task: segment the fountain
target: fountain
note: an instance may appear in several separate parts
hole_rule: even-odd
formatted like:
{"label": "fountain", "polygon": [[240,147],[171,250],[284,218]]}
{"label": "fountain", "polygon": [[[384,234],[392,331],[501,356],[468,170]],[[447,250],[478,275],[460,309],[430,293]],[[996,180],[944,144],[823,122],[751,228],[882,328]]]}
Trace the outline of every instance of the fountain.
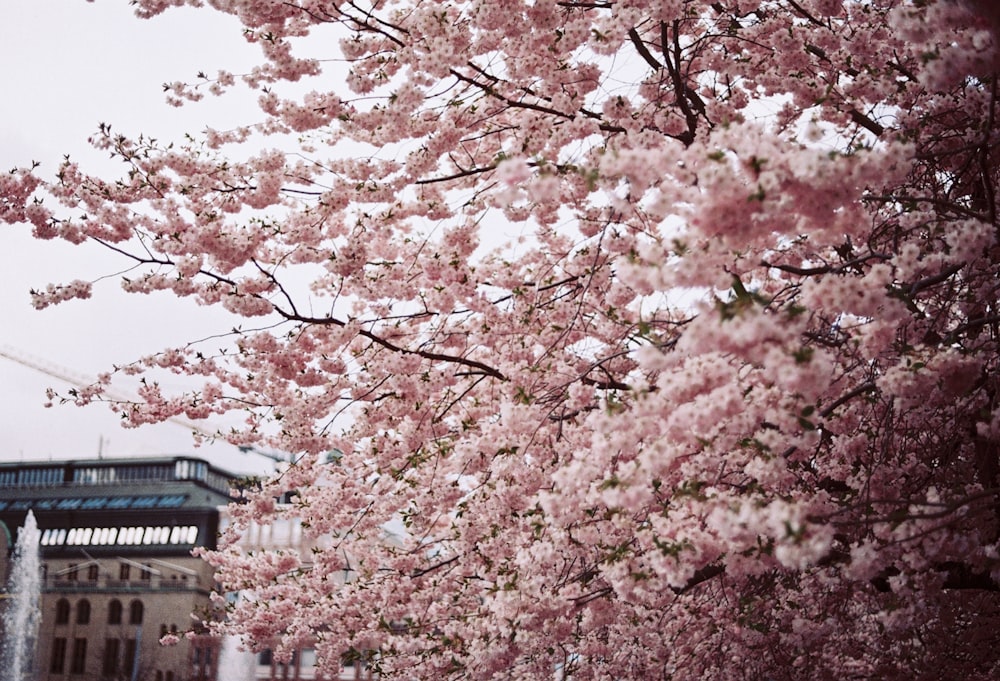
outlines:
{"label": "fountain", "polygon": [[218,672],[216,677],[218,681],[253,681],[256,669],[256,656],[252,653],[241,649],[240,641],[238,637],[226,634],[223,639],[218,662]]}
{"label": "fountain", "polygon": [[40,534],[33,514],[29,509],[23,526],[19,531],[13,556],[12,569],[8,581],[3,618],[4,641],[0,653],[0,677],[5,681],[27,681],[34,677],[35,662],[34,655],[40,616],[40,561],[38,548]]}

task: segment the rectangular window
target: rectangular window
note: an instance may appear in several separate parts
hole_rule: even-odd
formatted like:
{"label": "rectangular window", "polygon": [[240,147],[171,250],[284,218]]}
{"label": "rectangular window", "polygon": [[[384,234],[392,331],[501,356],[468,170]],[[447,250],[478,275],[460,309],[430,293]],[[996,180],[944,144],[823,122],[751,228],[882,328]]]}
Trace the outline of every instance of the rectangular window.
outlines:
{"label": "rectangular window", "polygon": [[53,638],[52,653],[50,663],[50,673],[62,674],[64,670],[65,664],[67,645],[67,638]]}
{"label": "rectangular window", "polygon": [[102,668],[102,673],[108,676],[117,674],[119,669],[120,640],[116,638],[107,638],[105,644]]}
{"label": "rectangular window", "polygon": [[121,563],[119,571],[119,579],[122,581],[128,581],[130,577],[130,565],[127,563]]}
{"label": "rectangular window", "polygon": [[99,565],[95,564],[92,564],[88,566],[87,580],[93,582],[97,581],[99,576]]}
{"label": "rectangular window", "polygon": [[151,573],[152,571],[149,565],[144,565],[141,571],[140,578],[143,580],[149,580],[151,577]]}
{"label": "rectangular window", "polygon": [[201,644],[196,644],[193,649],[191,677],[192,681],[205,681],[214,678],[212,661],[213,657],[213,649],[210,642],[201,642]]}
{"label": "rectangular window", "polygon": [[86,665],[87,643],[87,638],[75,638],[73,646],[70,673],[75,675],[84,674]]}
{"label": "rectangular window", "polygon": [[125,641],[123,669],[126,672],[130,674],[134,666],[136,651],[136,639],[129,639]]}
{"label": "rectangular window", "polygon": [[76,581],[78,574],[78,569],[76,564],[70,564],[66,573],[65,577],[67,581]]}

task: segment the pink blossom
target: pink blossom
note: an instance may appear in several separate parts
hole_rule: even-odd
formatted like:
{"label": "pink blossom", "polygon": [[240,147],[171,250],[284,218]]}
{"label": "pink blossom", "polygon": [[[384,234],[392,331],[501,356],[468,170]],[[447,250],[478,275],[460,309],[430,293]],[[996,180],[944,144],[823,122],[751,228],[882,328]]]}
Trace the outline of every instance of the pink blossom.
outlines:
{"label": "pink blossom", "polygon": [[[375,651],[384,678],[909,678],[915,671],[981,679],[1000,675],[996,657],[980,636],[998,625],[997,491],[998,385],[995,71],[1000,23],[990,3],[803,0],[795,3],[491,1],[355,3],[219,1],[202,9],[235,15],[262,59],[251,71],[165,85],[168,103],[179,105],[245,85],[259,90],[257,120],[173,143],[97,130],[90,143],[122,164],[121,178],[98,176],[67,160],[52,178],[27,168],[0,176],[0,221],[86,248],[108,248],[123,259],[121,286],[128,293],[167,292],[254,322],[222,325],[218,336],[121,365],[65,401],[98,402],[116,374],[142,377],[139,402],[113,405],[128,428],[175,418],[235,417],[227,441],[287,451],[297,460],[234,507],[219,550],[199,552],[218,569],[219,589],[247,596],[208,627],[289,658],[297,647],[315,647],[327,677],[338,673],[344,651]],[[91,285],[78,279],[31,292],[38,308],[92,295]],[[263,532],[297,527],[295,545],[260,547]],[[144,18],[196,0],[138,0]]]}

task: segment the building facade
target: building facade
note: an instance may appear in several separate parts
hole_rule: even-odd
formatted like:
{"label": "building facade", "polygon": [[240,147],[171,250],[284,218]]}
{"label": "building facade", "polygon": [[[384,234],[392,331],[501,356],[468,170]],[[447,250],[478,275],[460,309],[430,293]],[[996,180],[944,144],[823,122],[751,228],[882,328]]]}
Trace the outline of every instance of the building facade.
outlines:
{"label": "building facade", "polygon": [[[206,635],[182,636],[179,645],[164,647],[158,642],[165,634],[196,631],[200,622],[212,616],[210,594],[215,585],[212,567],[191,553],[196,546],[215,550],[219,531],[227,525],[233,476],[191,456],[149,459],[0,463],[0,584],[6,584],[11,565],[11,553],[29,510],[34,515],[40,533],[41,583],[41,616],[32,679],[45,681],[370,681],[373,673],[361,660],[345,659],[339,675],[325,676],[317,669],[315,650],[303,647],[289,660],[279,660],[266,650],[256,655],[237,651],[234,643]],[[307,539],[298,518],[279,518],[266,525],[250,524],[238,545],[245,551],[276,549],[293,550],[307,557],[323,540]],[[0,617],[0,639],[5,635]]]}
{"label": "building facade", "polygon": [[[212,567],[190,553],[197,546],[215,549],[221,508],[230,501],[232,476],[196,458],[176,457],[154,459],[77,461],[0,464],[0,533],[12,547],[30,509],[40,530],[41,584],[41,622],[37,641],[34,677],[38,681],[210,681],[218,677],[219,640],[200,636],[172,647],[160,646],[159,639],[167,633],[188,631],[198,624],[191,614],[208,614],[209,596],[214,584]],[[5,579],[10,570],[8,550],[0,554],[0,575]]]}

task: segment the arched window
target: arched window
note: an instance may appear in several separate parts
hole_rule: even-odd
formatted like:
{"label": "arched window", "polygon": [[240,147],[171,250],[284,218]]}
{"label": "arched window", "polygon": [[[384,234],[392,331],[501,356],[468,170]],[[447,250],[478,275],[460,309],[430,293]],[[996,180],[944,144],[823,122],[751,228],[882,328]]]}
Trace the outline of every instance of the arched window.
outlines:
{"label": "arched window", "polygon": [[132,625],[137,625],[142,623],[143,615],[143,606],[142,602],[138,600],[133,600],[130,605],[130,612],[129,623]]}
{"label": "arched window", "polygon": [[56,605],[55,624],[60,625],[68,624],[70,615],[70,606],[68,600],[64,598],[62,598],[57,601]]}
{"label": "arched window", "polygon": [[78,602],[76,612],[76,623],[82,625],[89,624],[91,612],[91,606],[88,600],[83,599]]}
{"label": "arched window", "polygon": [[123,608],[121,602],[117,600],[113,600],[109,603],[107,624],[116,625],[121,624]]}

